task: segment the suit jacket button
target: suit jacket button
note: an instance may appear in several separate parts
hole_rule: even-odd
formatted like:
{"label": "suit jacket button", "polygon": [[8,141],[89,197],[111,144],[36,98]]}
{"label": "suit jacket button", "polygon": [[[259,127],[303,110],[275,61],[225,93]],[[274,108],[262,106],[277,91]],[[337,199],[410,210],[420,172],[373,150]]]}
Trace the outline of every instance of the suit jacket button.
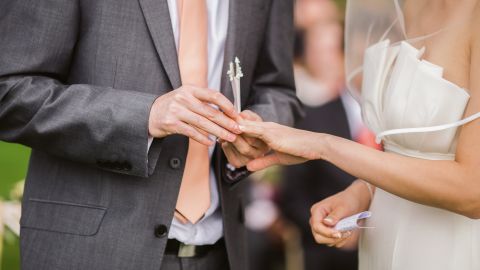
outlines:
{"label": "suit jacket button", "polygon": [[124,171],[130,171],[132,170],[132,166],[131,163],[127,162],[124,162],[122,165]]}
{"label": "suit jacket button", "polygon": [[166,225],[160,224],[162,225],[159,225],[155,227],[155,232],[154,230],[155,237],[159,238],[163,238],[163,237],[167,236],[168,229]]}
{"label": "suit jacket button", "polygon": [[96,163],[97,166],[100,167],[105,167],[106,165],[106,161],[104,160],[97,160]]}
{"label": "suit jacket button", "polygon": [[113,163],[109,161],[105,161],[103,164],[103,167],[107,169],[112,169],[114,168],[114,164]]}
{"label": "suit jacket button", "polygon": [[170,159],[170,167],[173,169],[179,169],[181,166],[181,160],[178,158],[174,158]]}
{"label": "suit jacket button", "polygon": [[117,161],[113,161],[111,167],[112,165],[112,169],[116,170],[120,170],[118,171],[122,170],[123,166],[122,168],[122,163]]}

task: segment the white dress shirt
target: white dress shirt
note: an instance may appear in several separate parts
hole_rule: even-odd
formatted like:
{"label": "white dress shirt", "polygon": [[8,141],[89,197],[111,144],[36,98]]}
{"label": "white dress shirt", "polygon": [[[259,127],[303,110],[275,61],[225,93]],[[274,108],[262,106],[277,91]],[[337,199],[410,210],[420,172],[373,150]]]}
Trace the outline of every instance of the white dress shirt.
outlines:
{"label": "white dress shirt", "polygon": [[[212,166],[210,172],[210,180],[211,204],[203,219],[195,224],[183,224],[174,218],[168,236],[169,239],[175,239],[186,244],[199,245],[204,245],[213,244],[223,236],[223,226],[218,192],[215,175]],[[223,71],[223,66],[226,36],[227,36],[229,0],[206,0],[208,13],[208,88],[219,90],[221,85],[221,77],[226,75]],[[179,20],[177,8],[177,0],[168,0],[168,3],[172,26],[176,44],[178,51],[179,29]],[[215,146],[209,148],[210,161],[215,147]]]}

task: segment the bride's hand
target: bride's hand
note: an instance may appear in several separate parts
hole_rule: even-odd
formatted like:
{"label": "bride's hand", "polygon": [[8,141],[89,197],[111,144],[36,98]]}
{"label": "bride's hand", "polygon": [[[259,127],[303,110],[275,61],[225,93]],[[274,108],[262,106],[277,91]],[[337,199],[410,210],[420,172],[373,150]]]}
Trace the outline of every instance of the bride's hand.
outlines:
{"label": "bride's hand", "polygon": [[347,244],[354,233],[350,231],[341,233],[333,228],[343,218],[365,211],[369,208],[370,198],[370,194],[364,183],[360,181],[356,181],[347,189],[313,205],[311,209],[311,215],[310,222],[312,233],[317,243],[336,247],[340,248]]}
{"label": "bride's hand", "polygon": [[249,136],[258,138],[265,142],[273,151],[272,153],[249,162],[247,165],[248,170],[253,171],[257,171],[275,165],[291,165],[305,162],[306,161],[320,158],[320,156],[311,145],[316,144],[319,138],[319,134],[303,130],[296,129],[271,122],[257,122],[245,120],[240,122],[240,130]]}

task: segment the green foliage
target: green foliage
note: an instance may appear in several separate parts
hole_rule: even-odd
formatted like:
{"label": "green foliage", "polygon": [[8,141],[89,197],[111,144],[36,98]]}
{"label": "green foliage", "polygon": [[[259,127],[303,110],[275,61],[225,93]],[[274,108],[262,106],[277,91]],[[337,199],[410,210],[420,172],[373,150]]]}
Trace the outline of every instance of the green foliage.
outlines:
{"label": "green foliage", "polygon": [[[15,188],[15,184],[20,180],[25,178],[30,150],[24,146],[0,142],[0,198],[8,200],[17,198],[11,198],[11,190]],[[3,251],[1,263],[1,269],[10,270],[20,269],[19,258],[19,241],[7,228],[5,231],[5,236],[3,240]],[[17,195],[12,195],[17,197]]]}
{"label": "green foliage", "polygon": [[334,0],[335,3],[343,10],[345,9],[346,5],[346,0]]}

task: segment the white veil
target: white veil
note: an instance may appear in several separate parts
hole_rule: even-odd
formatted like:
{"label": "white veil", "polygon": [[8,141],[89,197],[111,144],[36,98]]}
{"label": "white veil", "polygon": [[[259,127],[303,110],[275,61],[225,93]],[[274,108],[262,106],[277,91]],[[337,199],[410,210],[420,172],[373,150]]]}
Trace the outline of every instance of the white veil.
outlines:
{"label": "white veil", "polygon": [[361,90],[363,58],[365,50],[374,44],[387,39],[394,43],[407,39],[404,17],[402,8],[405,0],[347,0],[345,27],[345,58],[346,80],[348,89],[356,100],[361,103]]}
{"label": "white veil", "polygon": [[[430,33],[415,34],[415,25],[407,20],[405,15],[412,14],[421,8],[428,8],[428,1],[408,0],[347,0],[345,23],[345,64],[346,84],[349,91],[361,106],[364,123],[377,135],[377,142],[384,136],[395,134],[434,132],[457,127],[480,117],[480,113],[471,116],[461,121],[449,122],[442,124],[433,121],[429,127],[409,126],[394,130],[381,121],[383,112],[378,98],[382,96],[375,84],[375,80],[369,77],[370,73],[364,67],[365,56],[369,48],[376,47],[376,45],[387,46],[389,51],[404,40],[411,45],[425,42],[430,38],[434,37],[446,30],[461,27],[461,23],[451,22],[449,26],[446,18],[439,27],[433,27]],[[463,11],[469,6],[461,4],[459,0],[451,14],[458,13],[453,11]],[[369,66],[374,67],[381,62],[369,62]],[[421,48],[418,53],[422,55],[426,48]],[[379,59],[386,56],[379,55]],[[362,80],[365,75],[365,81]]]}

